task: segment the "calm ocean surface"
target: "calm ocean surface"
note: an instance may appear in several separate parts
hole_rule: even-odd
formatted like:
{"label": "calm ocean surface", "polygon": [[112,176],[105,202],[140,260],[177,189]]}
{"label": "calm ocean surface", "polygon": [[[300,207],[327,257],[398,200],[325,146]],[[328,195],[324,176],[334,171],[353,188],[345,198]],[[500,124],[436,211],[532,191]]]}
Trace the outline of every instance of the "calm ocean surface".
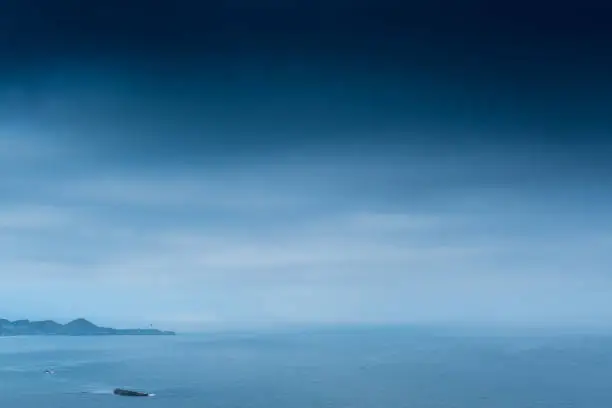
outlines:
{"label": "calm ocean surface", "polygon": [[[32,408],[141,407],[239,407],[243,408],[344,407],[374,408],[383,407],[452,407],[463,408],[494,407],[574,407],[595,408],[612,407],[612,336],[538,336],[490,337],[435,335],[408,329],[377,329],[310,330],[272,333],[223,333],[169,337],[34,337],[0,338],[0,407]],[[153,398],[130,398],[111,395],[114,387],[130,387],[156,393]],[[45,368],[55,368],[56,375],[44,375]]]}

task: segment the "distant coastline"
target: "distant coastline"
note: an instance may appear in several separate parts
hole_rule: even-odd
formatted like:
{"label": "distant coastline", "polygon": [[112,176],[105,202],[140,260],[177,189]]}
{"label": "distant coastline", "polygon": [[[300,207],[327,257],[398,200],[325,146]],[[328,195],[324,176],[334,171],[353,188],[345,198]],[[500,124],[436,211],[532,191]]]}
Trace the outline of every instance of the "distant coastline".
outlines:
{"label": "distant coastline", "polygon": [[0,319],[0,336],[62,335],[65,336],[92,336],[115,335],[175,335],[176,333],[172,331],[164,331],[156,329],[118,329],[98,326],[91,322],[83,318],[78,318],[66,324],[61,324],[51,320],[38,321],[22,320],[11,321],[6,319]]}

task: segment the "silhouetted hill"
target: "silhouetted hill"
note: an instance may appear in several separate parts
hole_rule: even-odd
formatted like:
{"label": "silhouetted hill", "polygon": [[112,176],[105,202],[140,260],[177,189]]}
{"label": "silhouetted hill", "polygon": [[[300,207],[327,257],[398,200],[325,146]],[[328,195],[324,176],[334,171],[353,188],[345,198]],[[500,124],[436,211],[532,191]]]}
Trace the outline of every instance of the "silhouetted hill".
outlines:
{"label": "silhouetted hill", "polygon": [[175,333],[170,331],[162,331],[155,329],[118,329],[102,327],[98,326],[83,318],[79,318],[64,325],[51,320],[39,321],[20,320],[12,321],[5,319],[0,319],[0,336],[37,335],[65,335],[76,336],[99,335],[175,335]]}

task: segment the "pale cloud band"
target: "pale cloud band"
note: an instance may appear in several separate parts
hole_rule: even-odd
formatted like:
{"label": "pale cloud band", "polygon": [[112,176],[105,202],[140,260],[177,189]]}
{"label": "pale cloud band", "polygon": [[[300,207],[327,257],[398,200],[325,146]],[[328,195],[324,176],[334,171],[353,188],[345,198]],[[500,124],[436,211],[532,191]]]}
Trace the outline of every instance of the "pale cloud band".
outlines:
{"label": "pale cloud band", "polygon": [[181,166],[161,160],[158,167],[132,165],[99,158],[75,145],[47,138],[13,138],[15,128],[9,129],[0,140],[0,157],[6,176],[0,182],[6,197],[0,208],[0,270],[4,307],[0,312],[8,317],[68,318],[74,309],[111,323],[124,324],[144,320],[173,323],[182,329],[210,324],[260,324],[274,322],[537,322],[603,323],[609,318],[605,303],[612,290],[612,281],[607,278],[611,242],[603,230],[610,217],[595,220],[595,213],[580,219],[581,203],[550,200],[569,190],[572,198],[589,185],[548,183],[541,192],[516,178],[532,168],[545,184],[552,171],[533,166],[540,158],[519,155],[512,161],[478,152],[393,151],[377,148],[369,156],[321,155],[315,150],[289,150],[285,157],[263,157],[243,162]]}

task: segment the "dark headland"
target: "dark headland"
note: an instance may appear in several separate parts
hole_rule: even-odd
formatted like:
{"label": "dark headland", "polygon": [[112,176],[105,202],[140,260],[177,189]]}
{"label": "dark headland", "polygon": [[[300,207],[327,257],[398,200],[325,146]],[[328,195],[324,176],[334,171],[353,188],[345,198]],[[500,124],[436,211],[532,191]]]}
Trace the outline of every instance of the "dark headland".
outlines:
{"label": "dark headland", "polygon": [[79,318],[66,324],[61,324],[51,320],[40,321],[20,320],[12,321],[5,319],[0,319],[0,336],[39,335],[55,335],[78,336],[105,335],[174,335],[177,333],[170,331],[163,331],[155,329],[117,329],[98,326],[83,318]]}

